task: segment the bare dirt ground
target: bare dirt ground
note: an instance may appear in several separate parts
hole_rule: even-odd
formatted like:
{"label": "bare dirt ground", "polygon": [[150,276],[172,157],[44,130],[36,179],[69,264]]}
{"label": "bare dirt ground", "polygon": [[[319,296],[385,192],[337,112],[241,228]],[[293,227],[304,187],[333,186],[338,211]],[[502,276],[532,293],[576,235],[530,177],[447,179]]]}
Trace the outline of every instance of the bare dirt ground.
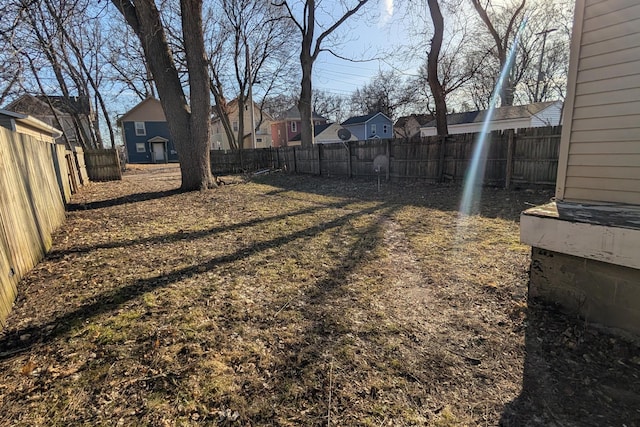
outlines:
{"label": "bare dirt ground", "polygon": [[57,233],[51,253],[21,282],[19,299],[0,338],[0,425],[78,425],[399,426],[422,425],[595,426],[640,426],[640,352],[637,342],[611,334],[539,302],[527,301],[529,248],[518,243],[518,215],[526,207],[548,201],[551,192],[486,189],[473,217],[458,218],[460,189],[454,185],[385,184],[379,193],[374,182],[272,174],[247,182],[237,177],[225,177],[228,185],[206,192],[178,193],[179,171],[174,165],[131,169],[121,182],[92,183],[74,198],[66,223]]}

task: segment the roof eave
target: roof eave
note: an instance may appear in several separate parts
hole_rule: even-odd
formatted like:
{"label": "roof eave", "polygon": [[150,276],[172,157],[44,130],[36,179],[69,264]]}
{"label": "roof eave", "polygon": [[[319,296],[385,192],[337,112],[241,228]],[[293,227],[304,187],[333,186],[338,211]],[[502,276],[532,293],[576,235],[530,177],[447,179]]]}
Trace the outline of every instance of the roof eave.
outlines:
{"label": "roof eave", "polygon": [[16,122],[24,123],[28,125],[49,133],[55,138],[59,138],[63,135],[62,131],[61,131],[54,127],[31,116],[6,110],[0,110],[0,114],[2,114],[13,118]]}

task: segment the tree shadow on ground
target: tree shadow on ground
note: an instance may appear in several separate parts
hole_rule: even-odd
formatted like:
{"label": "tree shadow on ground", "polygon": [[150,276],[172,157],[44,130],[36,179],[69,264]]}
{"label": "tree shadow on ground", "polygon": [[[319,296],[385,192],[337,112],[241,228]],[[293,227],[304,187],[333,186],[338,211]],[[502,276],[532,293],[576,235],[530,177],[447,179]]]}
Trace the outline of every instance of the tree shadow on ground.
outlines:
{"label": "tree shadow on ground", "polygon": [[91,210],[111,207],[141,202],[168,197],[181,193],[183,190],[177,189],[161,191],[136,193],[111,199],[85,203],[70,203],[66,206],[67,211],[74,211]]}
{"label": "tree shadow on ground", "polygon": [[[377,343],[370,343],[373,347],[385,339],[385,332],[373,325],[359,326],[354,318],[339,307],[345,307],[344,300],[350,301],[355,311],[369,309],[365,292],[377,292],[372,288],[360,288],[349,286],[352,275],[379,256],[377,249],[383,245],[385,230],[384,222],[398,210],[398,205],[377,208],[368,226],[354,234],[357,238],[349,244],[348,253],[319,280],[301,296],[298,303],[286,302],[273,320],[274,326],[287,328],[289,310],[293,316],[299,311],[307,321],[308,327],[299,332],[295,341],[286,343],[281,350],[284,354],[277,365],[272,367],[273,377],[269,380],[281,390],[297,387],[306,394],[297,397],[312,402],[321,402],[321,404],[306,408],[303,414],[288,413],[289,420],[308,425],[321,425],[330,424],[327,420],[340,419],[340,407],[349,404],[350,395],[342,390],[354,385],[342,383],[340,372],[356,372],[360,368],[349,354],[355,337],[369,341],[374,338]],[[269,397],[274,406],[287,401],[291,396],[275,394]],[[359,375],[363,378],[371,375],[363,370]],[[333,392],[333,402],[326,400]],[[375,399],[375,395],[365,397]]]}
{"label": "tree shadow on ground", "polygon": [[[367,201],[384,200],[392,203],[425,207],[448,212],[459,212],[463,190],[461,182],[439,184],[422,181],[384,182],[378,191],[377,180],[361,178],[334,178],[300,175],[271,174],[254,178],[254,181],[278,188],[265,194],[272,196],[287,197],[287,192],[294,191],[320,195],[328,197],[341,197],[357,200]],[[476,200],[472,205],[472,214],[490,218],[500,218],[518,222],[521,211],[531,207],[547,203],[553,195],[553,189],[523,189],[509,190],[493,187],[482,187],[476,193]]]}
{"label": "tree shadow on ground", "polygon": [[525,345],[526,354],[524,365],[522,392],[516,399],[507,405],[501,419],[502,426],[640,426],[640,346],[630,338],[612,335],[610,331],[601,331],[594,326],[560,311],[557,307],[534,300],[530,301],[526,316]]}
{"label": "tree shadow on ground", "polygon": [[129,301],[155,289],[166,287],[176,282],[213,269],[221,265],[235,262],[254,253],[276,248],[301,238],[310,237],[326,230],[343,226],[358,217],[376,212],[388,206],[381,204],[364,209],[356,210],[331,220],[265,241],[259,242],[231,253],[212,258],[205,262],[151,277],[139,279],[110,291],[97,295],[78,307],[39,324],[28,325],[20,329],[7,331],[0,339],[0,361],[29,350],[36,345],[44,345],[67,334],[75,327],[99,315],[116,310]]}
{"label": "tree shadow on ground", "polygon": [[73,247],[65,250],[52,250],[45,256],[49,260],[59,260],[70,254],[80,254],[101,249],[108,249],[123,248],[137,245],[154,244],[165,244],[180,241],[188,241],[202,238],[214,235],[219,233],[237,230],[269,222],[273,222],[293,216],[309,214],[316,212],[321,209],[343,208],[352,202],[349,201],[338,201],[340,202],[323,204],[291,212],[284,213],[267,217],[256,218],[244,222],[233,224],[224,224],[212,227],[207,229],[194,231],[180,231],[172,233],[128,240],[114,240],[100,244]]}

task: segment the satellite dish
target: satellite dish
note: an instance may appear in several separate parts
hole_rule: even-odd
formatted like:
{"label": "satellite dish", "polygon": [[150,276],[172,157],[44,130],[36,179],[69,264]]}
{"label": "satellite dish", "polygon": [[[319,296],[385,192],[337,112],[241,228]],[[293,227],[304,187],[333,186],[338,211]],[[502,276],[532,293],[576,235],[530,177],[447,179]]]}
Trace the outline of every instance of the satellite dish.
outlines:
{"label": "satellite dish", "polygon": [[337,132],[338,137],[343,141],[346,141],[350,139],[351,137],[351,133],[348,129],[344,128],[340,128]]}
{"label": "satellite dish", "polygon": [[373,161],[373,166],[374,172],[378,173],[378,174],[387,172],[388,170],[389,164],[389,160],[387,156],[383,154],[379,154],[381,155],[376,156]]}

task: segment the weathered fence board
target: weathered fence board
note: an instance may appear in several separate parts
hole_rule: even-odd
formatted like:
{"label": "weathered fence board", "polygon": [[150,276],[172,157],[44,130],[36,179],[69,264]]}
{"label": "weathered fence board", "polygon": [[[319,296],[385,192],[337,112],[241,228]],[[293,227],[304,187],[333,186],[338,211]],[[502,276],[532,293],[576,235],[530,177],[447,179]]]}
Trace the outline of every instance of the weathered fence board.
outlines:
{"label": "weathered fence board", "polygon": [[75,168],[77,169],[77,173],[78,181],[81,186],[89,182],[89,177],[87,173],[86,165],[84,157],[84,150],[80,147],[73,147],[73,156],[75,164]]}
{"label": "weathered fence board", "polygon": [[87,174],[90,180],[95,181],[108,181],[121,180],[122,176],[119,157],[117,150],[113,149],[102,149],[98,150],[88,150],[84,152]]}
{"label": "weathered fence board", "polygon": [[266,168],[277,167],[274,163],[274,158],[275,154],[270,148],[265,149],[222,150],[212,150],[210,154],[212,169],[213,174],[238,173],[257,170]]}
{"label": "weathered fence board", "polygon": [[350,176],[349,162],[350,162],[348,149],[348,145],[339,143],[337,144],[327,144],[322,146],[320,165],[320,174],[326,176]]}
{"label": "weathered fence board", "polygon": [[70,178],[70,174],[66,156],[67,152],[65,146],[60,144],[52,144],[51,149],[54,162],[54,168],[56,173],[56,177],[61,195],[65,203],[69,202],[71,198],[71,194],[76,191],[72,187]]}
{"label": "weathered fence board", "polygon": [[[351,141],[340,144],[327,144],[304,148],[300,146],[253,150],[231,151],[212,151],[212,168],[215,173],[230,173],[272,167],[288,172],[332,176],[359,177],[376,177],[373,165],[374,159],[381,154],[389,157],[389,167],[385,177],[393,180],[422,179],[435,182],[443,180],[463,181],[479,141],[478,134],[459,134],[445,137],[427,137],[415,142],[407,142],[403,140],[385,140]],[[480,153],[484,169],[483,184],[495,186],[527,185],[553,186],[556,178],[561,127],[548,127],[493,132],[487,135]]]}
{"label": "weathered fence board", "polygon": [[538,128],[522,129],[518,130],[517,141],[514,148],[513,167],[513,181],[517,183],[531,183],[541,185],[554,185],[557,172],[561,126],[548,128]]}
{"label": "weathered fence board", "polygon": [[[55,165],[58,160],[57,150],[52,149],[52,144],[27,135],[21,135],[0,127],[0,206],[0,325],[3,326],[17,292],[17,285],[21,277],[41,259],[52,244],[52,233],[65,219],[63,193],[59,186]],[[61,168],[60,177],[67,173]]]}

